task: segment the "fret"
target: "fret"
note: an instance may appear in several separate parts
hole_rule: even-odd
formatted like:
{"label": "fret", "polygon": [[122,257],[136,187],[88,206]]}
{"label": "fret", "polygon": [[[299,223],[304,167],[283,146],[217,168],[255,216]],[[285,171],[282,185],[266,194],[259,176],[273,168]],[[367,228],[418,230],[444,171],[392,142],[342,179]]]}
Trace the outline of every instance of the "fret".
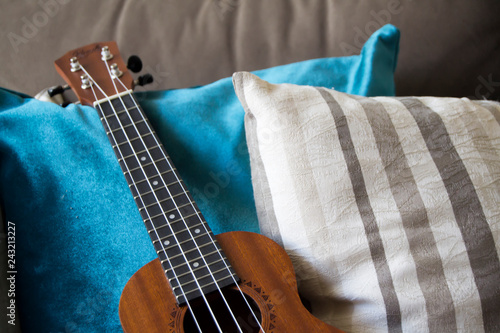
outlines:
{"label": "fret", "polygon": [[171,187],[174,185],[178,185],[182,186],[179,181],[174,181],[172,182],[167,184],[159,185],[162,187],[152,188],[153,185],[150,183],[146,184],[147,188],[143,189],[147,192],[139,193],[137,193],[141,191],[139,190],[138,192],[137,184],[135,184],[135,188],[132,188],[133,194],[135,193],[138,194],[134,196],[134,199],[138,198],[136,197],[152,194],[163,189]]}
{"label": "fret", "polygon": [[135,133],[144,133],[149,131],[149,124],[142,114],[140,110],[136,108],[130,108],[128,112],[113,113],[105,118],[101,117],[106,130],[106,134],[111,134],[115,135],[121,132],[129,136]]}
{"label": "fret", "polygon": [[153,133],[146,133],[143,135],[141,135],[132,139],[129,139],[129,140],[125,142],[121,142],[116,144],[111,147],[116,148],[117,148],[123,145],[134,142],[140,139],[145,139],[143,138],[149,137],[153,135]]}
{"label": "fret", "polygon": [[183,205],[181,205],[177,207],[176,208],[166,212],[164,213],[169,214],[175,212],[180,211],[183,216],[189,215],[188,211],[190,211],[189,208],[191,208],[195,210],[196,212],[200,212],[199,211],[194,205],[194,202],[190,202]]}
{"label": "fret", "polygon": [[[161,169],[170,168],[170,164],[166,158],[161,158],[154,161],[149,162],[139,165],[136,167],[129,169],[124,172],[130,174],[138,170],[143,170],[141,171],[150,170],[151,175],[148,177],[154,177],[153,170],[157,170]],[[158,170],[156,174],[157,176],[158,174]],[[166,164],[164,165],[159,165],[161,164]]]}
{"label": "fret", "polygon": [[[185,221],[189,218],[195,216],[196,216],[200,217],[200,213],[202,212],[197,211],[196,212],[190,215],[182,216],[178,219],[169,221],[169,225],[172,225],[179,222]],[[159,217],[167,217],[167,214],[165,213],[161,213],[159,214],[143,220],[144,223],[150,222],[154,219],[158,218]],[[156,229],[158,229],[163,227],[166,225],[164,225],[156,227]]]}
{"label": "fret", "polygon": [[186,293],[187,289],[192,289],[188,286],[194,282],[193,276],[202,284],[206,283],[205,280],[215,280],[231,277],[232,279],[235,274],[234,270],[226,263],[227,258],[219,259],[222,264],[223,268],[219,268],[215,270],[211,268],[203,267],[185,271],[184,269],[181,274],[176,274],[172,271],[165,272],[172,287],[179,286],[179,285],[184,287]]}
{"label": "fret", "polygon": [[234,278],[219,279],[215,285],[215,283],[204,285],[206,286],[201,287],[201,292],[197,286],[193,285],[190,289],[186,291],[184,286],[183,288],[184,294],[179,291],[176,294],[177,303],[182,304],[186,301],[186,297],[190,301],[197,298],[201,296],[201,293],[205,294],[216,291],[218,288],[222,288],[226,286],[231,285],[238,281],[240,279],[236,279],[236,274],[234,274]]}
{"label": "fret", "polygon": [[[147,153],[151,150],[146,148],[144,150],[132,153],[126,156],[123,156],[117,160],[120,162],[123,161],[129,158],[137,158],[137,156],[143,154],[143,153]],[[154,147],[151,149],[156,149],[159,147]]]}
{"label": "fret", "polygon": [[[142,206],[143,210],[140,210],[141,215],[144,218],[150,215],[155,215],[161,212],[170,213],[175,210],[181,209],[181,213],[185,212],[187,205],[191,205],[194,204],[190,198],[184,193],[180,193],[166,198],[155,201],[153,203]],[[143,204],[146,200],[142,200]]]}
{"label": "fret", "polygon": [[[176,274],[175,277],[177,280],[186,276],[186,275],[198,272],[204,269],[208,271],[208,269],[206,265],[202,265],[195,268],[188,269],[184,272],[180,274]],[[182,268],[183,269],[188,268],[189,264],[184,262],[184,263],[178,265],[173,267],[173,268],[169,265],[169,267],[163,270],[168,274],[171,273],[175,273],[175,270]],[[219,259],[212,262],[212,264],[220,263],[228,259],[224,256],[225,257],[220,257]],[[169,264],[168,261],[169,260],[165,259],[160,262],[163,264]]]}
{"label": "fret", "polygon": [[[138,181],[134,182],[134,184],[130,184],[129,187],[139,184],[144,183],[142,182],[150,181],[168,174],[174,172],[174,170],[167,170],[162,172],[157,175],[156,175],[142,179]],[[143,210],[144,208],[145,207],[141,207],[140,210]]]}
{"label": "fret", "polygon": [[[146,205],[155,201],[162,200],[169,197],[175,197],[174,201],[167,203],[172,205],[172,209],[176,207],[180,204],[184,204],[190,200],[180,183],[176,183],[167,187],[163,186],[150,193],[145,194],[141,194],[135,197],[138,206]],[[153,212],[152,208],[151,210],[142,211],[141,214],[149,214]],[[149,215],[143,215],[147,217]],[[134,193],[136,192],[132,191]]]}
{"label": "fret", "polygon": [[[101,116],[100,119],[101,121],[105,121],[103,120],[106,119],[113,117],[120,116],[122,114],[126,113],[127,111],[131,111],[132,109],[136,109],[136,107],[134,105],[133,107],[127,108],[105,116]],[[101,113],[102,115],[102,112]]]}
{"label": "fret", "polygon": [[[210,232],[205,234],[201,234],[194,236],[189,239],[184,240],[172,245],[164,249],[167,251],[176,247],[181,246],[189,242],[193,242],[203,237],[209,237],[209,234],[213,239],[213,234]],[[170,236],[161,237],[163,238],[153,240],[153,244],[157,245],[160,241],[164,241],[169,239],[167,238],[172,238],[171,234]],[[209,242],[212,242],[211,238]],[[169,244],[171,243],[169,240]]]}
{"label": "fret", "polygon": [[[228,279],[237,274],[233,273],[230,273],[230,276],[226,276],[222,278],[214,280],[213,276],[209,274],[201,278],[196,279],[199,280],[207,279],[212,280],[202,285],[200,285],[200,288],[203,289],[215,284],[216,283],[222,282],[223,280]],[[182,285],[183,289],[187,288],[191,289],[183,292],[185,293],[182,294],[186,295],[192,292],[194,292],[198,291],[198,287],[196,286],[192,286],[196,288],[191,288],[187,287],[190,285]],[[174,291],[179,288],[181,286],[177,286],[172,288]],[[189,282],[193,284],[195,283],[193,282]]]}
{"label": "fret", "polygon": [[160,206],[161,203],[166,201],[171,199],[169,198],[159,201],[155,202],[152,203],[139,208],[139,211],[142,211],[155,206]]}
{"label": "fret", "polygon": [[[195,247],[196,251],[188,251],[185,249],[178,248],[168,252],[164,251],[159,253],[158,256],[164,269],[172,268],[178,272],[179,268],[183,268],[180,270],[187,270],[202,267],[216,265],[221,260],[226,259],[218,244],[214,242],[211,246],[199,247]],[[177,254],[181,254],[181,256],[177,256]]]}
{"label": "fret", "polygon": [[[228,265],[224,265],[224,268],[218,269],[216,270],[210,269],[206,266],[202,266],[189,270],[185,270],[186,267],[182,267],[183,272],[179,274],[175,274],[175,269],[165,270],[165,274],[167,275],[167,279],[170,283],[173,288],[180,285],[183,286],[187,286],[194,281],[193,274],[197,280],[204,279],[208,277],[213,277],[217,279],[230,276],[235,273]],[[218,261],[222,262],[228,259],[224,258]]]}
{"label": "fret", "polygon": [[[216,275],[217,275],[220,273],[229,273],[229,274],[234,276],[236,274],[227,270],[229,270],[229,268],[228,267],[224,267],[215,271],[209,271],[211,272],[204,275],[197,277],[200,279],[206,278],[209,277]],[[178,275],[177,278],[180,278]]]}
{"label": "fret", "polygon": [[[170,230],[175,233],[182,230],[187,228],[199,226],[202,221],[202,215],[198,212],[188,217],[183,217],[175,221],[168,221],[162,218],[158,218],[153,222],[155,230],[160,230],[166,226],[170,226]],[[204,232],[204,230],[200,229],[200,232]],[[191,234],[186,234],[190,237]]]}
{"label": "fret", "polygon": [[[203,222],[196,225],[191,226],[188,228],[184,230],[174,231],[173,235],[178,235],[184,232],[188,232],[187,229],[195,228],[204,227],[205,222]],[[155,228],[148,229],[148,233],[150,233],[150,234],[155,231],[157,232],[161,232],[165,230],[166,230],[165,227],[170,225],[167,222],[165,225],[159,226]],[[163,237],[170,236],[170,234],[164,236],[160,236],[160,238]],[[202,229],[200,229],[200,232],[195,232],[196,234],[200,233]]]}
{"label": "fret", "polygon": [[[214,277],[217,281],[217,276],[219,276],[223,274],[224,276],[223,278],[235,277],[237,275],[229,269],[230,268],[226,266],[223,268],[213,271],[214,270],[208,271],[207,269],[207,273],[203,275],[197,277],[198,280],[209,278],[214,279]],[[178,288],[179,284],[177,280],[186,276],[186,275],[195,273],[195,275],[197,271],[191,271],[184,273],[180,276],[176,276],[173,278],[168,278],[167,280],[172,284],[176,285],[177,286],[172,289]]]}
{"label": "fret", "polygon": [[[127,159],[136,158],[139,156],[148,156],[148,154],[153,155],[163,154],[162,153],[161,146],[156,146],[148,148],[135,152],[131,152],[131,153],[118,159],[119,163],[120,162]],[[162,155],[160,155],[164,157],[166,156]]]}
{"label": "fret", "polygon": [[214,241],[215,239],[212,233],[205,233],[207,234],[194,236],[184,240],[180,241],[176,241],[174,237],[170,237],[166,238],[167,244],[165,242],[156,242],[154,245],[156,251],[164,251],[170,256],[174,256],[181,253],[183,251],[189,251],[193,249],[200,248],[204,248],[204,251],[206,251],[206,246],[214,246],[219,249],[219,245]]}
{"label": "fret", "polygon": [[[124,142],[122,143],[127,143],[131,142],[131,144],[135,146],[134,149],[136,150],[143,149],[144,145],[142,139],[138,142],[134,142],[136,138],[140,138],[140,134],[145,132],[141,127],[145,127],[144,123],[138,123],[137,126],[130,126],[123,128],[125,129],[120,128],[113,130],[113,132],[108,134],[108,137],[112,137],[115,142],[119,143]],[[142,143],[142,148],[141,146]]]}
{"label": "fret", "polygon": [[[192,208],[193,202],[191,202],[178,206],[175,208],[165,211],[164,211],[161,213],[156,213],[158,214],[162,214],[169,215],[172,213],[178,212],[180,211],[182,215],[186,215],[185,210],[185,209],[190,208]],[[159,206],[155,203],[156,204],[148,205],[151,210],[154,207],[161,210],[161,207]]]}
{"label": "fret", "polygon": [[107,131],[106,132],[107,135],[109,135],[119,131],[122,131],[132,127],[137,126],[146,121],[144,120],[140,120],[137,122],[132,123],[125,125],[123,125],[117,128]]}
{"label": "fret", "polygon": [[[175,221],[169,221],[163,216],[158,216],[154,222],[150,221],[144,221],[149,233],[154,232],[163,232],[166,227],[170,227],[167,229],[175,234],[176,236],[177,232],[187,231],[190,228],[203,227],[203,220],[200,213],[196,213],[188,217],[184,217]],[[195,233],[197,234],[203,231],[205,229],[198,229],[201,231],[197,232],[195,228]],[[183,221],[185,223],[179,223]],[[188,236],[192,234],[188,233]]]}
{"label": "fret", "polygon": [[140,207],[149,206],[146,210],[141,211],[141,216],[147,217],[146,213],[147,214],[154,214],[158,212],[170,210],[175,209],[180,206],[192,202],[189,196],[186,195],[186,193],[180,193],[176,194],[172,194],[164,198],[158,198],[158,200],[154,200],[148,201],[150,197],[143,198],[143,200],[136,200],[136,202]]}
{"label": "fret", "polygon": [[[160,218],[165,218],[165,220],[168,220],[168,225],[173,225],[180,222],[186,221],[190,218],[196,216],[201,218],[201,212],[198,210],[194,210],[194,213],[187,215],[177,214],[172,214],[169,216],[166,212],[160,213],[154,216],[149,217],[143,220],[144,223],[149,223],[153,220]],[[159,229],[163,227],[165,227],[165,225],[161,225],[159,226],[155,226],[155,229]],[[175,215],[175,217],[171,216]]]}
{"label": "fret", "polygon": [[[167,253],[160,253],[159,257],[163,267],[166,271],[174,267],[174,271],[179,278],[182,271],[186,272],[192,269],[200,269],[204,267],[213,271],[226,267],[225,262],[227,259],[220,246],[215,240],[212,242],[208,242],[207,246],[199,247],[201,246],[195,247],[196,251],[191,251],[189,252],[185,249],[175,248]],[[176,255],[184,252],[184,256],[181,258]]]}
{"label": "fret", "polygon": [[[138,191],[133,189],[135,188],[131,188],[132,190],[132,194],[137,194],[132,197],[136,200],[139,199],[143,199],[142,202],[145,198],[149,198],[146,200],[156,200],[157,196],[164,197],[168,196],[168,192],[166,187],[163,186],[141,194],[136,192]],[[177,193],[181,194],[180,192]],[[149,197],[152,196],[152,198]]]}
{"label": "fret", "polygon": [[136,108],[129,108],[127,112],[113,113],[106,117],[103,121],[108,127],[111,130],[122,128],[129,124],[133,126],[133,124],[140,124],[138,123],[146,121],[142,114],[140,110]]}
{"label": "fret", "polygon": [[215,251],[211,254],[206,254],[202,252],[201,248],[200,251],[196,251],[188,253],[184,253],[184,255],[179,257],[174,258],[169,254],[163,253],[159,253],[158,256],[162,265],[164,269],[172,268],[173,266],[174,272],[181,272],[189,271],[196,268],[208,266],[204,262],[203,257],[208,264],[222,260],[226,257],[221,258],[220,251]]}
{"label": "fret", "polygon": [[201,212],[197,211],[194,211],[196,212],[190,215],[187,215],[183,216],[180,218],[176,220],[172,220],[169,222],[171,225],[175,225],[177,223],[181,222],[185,222],[185,223],[192,217],[196,217],[201,220]]}
{"label": "fret", "polygon": [[[168,183],[181,180],[177,173],[174,172],[170,173],[165,172],[171,169],[171,162],[166,159],[159,159],[154,162],[142,161],[143,164],[139,166],[139,162],[135,161],[129,162],[130,169],[127,169],[123,162],[121,163],[122,169],[127,180],[132,182],[137,185],[136,187],[147,185],[149,183],[142,184],[141,180],[148,178],[157,177],[158,184],[153,184],[156,186],[163,184],[162,179]],[[164,174],[163,177],[159,177],[160,172]]]}
{"label": "fret", "polygon": [[143,145],[142,142],[134,140],[131,145],[121,145],[119,148],[113,144],[114,150],[116,154],[119,159],[132,157],[141,155],[139,154],[144,154],[148,157],[147,152],[153,150],[159,150],[163,153],[164,149],[162,144],[156,144],[153,139],[155,138],[153,136],[151,139],[147,138],[146,145]]}
{"label": "fret", "polygon": [[182,268],[186,268],[188,264],[184,264],[184,266],[180,265],[177,267],[164,269],[164,271],[167,275],[172,274],[173,278],[168,278],[169,281],[174,281],[177,283],[177,279],[183,278],[191,274],[195,274],[200,271],[204,270],[208,271],[206,266],[201,266],[197,268],[194,268],[190,270],[186,270],[186,271],[180,274],[175,274],[175,269]]}
{"label": "fret", "polygon": [[[205,244],[192,248],[191,249],[182,251],[182,253],[179,253],[175,255],[170,255],[168,256],[169,260],[171,260],[181,256],[186,253],[189,253],[195,251],[199,251],[199,250],[208,246],[214,246],[214,244],[212,243],[205,243]],[[164,249],[166,250],[160,250],[156,251],[159,256],[161,252],[168,252],[168,250]],[[218,249],[214,251],[218,251],[221,252]],[[206,253],[208,255],[212,253]]]}
{"label": "fret", "polygon": [[171,183],[176,181],[178,182],[180,178],[178,176],[173,170],[165,170],[165,167],[168,167],[168,163],[162,163],[162,168],[157,169],[156,167],[147,166],[139,170],[133,171],[129,174],[125,174],[126,178],[134,186],[130,186],[131,190],[138,188],[140,192],[144,192],[145,187],[146,188],[150,189],[151,184],[156,187]]}
{"label": "fret", "polygon": [[[170,165],[170,161],[168,161],[168,157],[164,155],[162,149],[159,147],[152,147],[148,149],[145,149],[141,152],[124,157],[120,158],[119,161],[121,165],[126,166],[126,168],[129,172],[136,171],[134,169],[141,166],[146,166],[146,164],[155,163],[155,162],[167,159],[167,163]],[[169,165],[166,169],[170,169]]]}
{"label": "fret", "polygon": [[[205,230],[204,227],[205,222],[200,224],[195,226],[189,227],[184,230],[173,232],[167,228],[164,228],[156,230],[152,230],[148,232],[152,241],[158,240],[162,240],[161,245],[158,242],[154,244],[155,250],[159,250],[161,246],[165,245],[165,246],[172,245],[170,249],[169,247],[168,253],[174,253],[178,250],[179,251],[197,246],[207,242],[211,242],[215,239],[210,229]],[[193,232],[197,229],[201,230],[198,232]],[[190,229],[191,233],[187,230]]]}
{"label": "fret", "polygon": [[[207,237],[203,242],[196,242],[196,238],[194,241],[191,238],[188,242],[182,241],[178,243],[174,241],[173,245],[166,248],[163,247],[164,243],[156,243],[155,248],[161,259],[160,252],[164,252],[168,255],[170,259],[174,259],[180,255],[192,252],[193,251],[198,251],[205,255],[209,255],[214,250],[220,250],[220,246],[215,242],[213,240],[213,235]],[[194,255],[197,256],[196,252]]]}
{"label": "fret", "polygon": [[145,164],[143,164],[137,167],[135,167],[124,172],[126,173],[130,173],[137,170],[141,170],[146,167],[153,165],[155,165],[156,166],[158,162],[165,160],[163,159],[155,161],[153,161],[149,162]]}

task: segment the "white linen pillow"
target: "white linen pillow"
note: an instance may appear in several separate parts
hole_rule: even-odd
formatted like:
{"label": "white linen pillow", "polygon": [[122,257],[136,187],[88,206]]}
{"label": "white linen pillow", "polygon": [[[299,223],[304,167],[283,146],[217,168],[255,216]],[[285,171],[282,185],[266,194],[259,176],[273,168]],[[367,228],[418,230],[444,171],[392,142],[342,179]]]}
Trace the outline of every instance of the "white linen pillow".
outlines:
{"label": "white linen pillow", "polygon": [[249,73],[237,73],[232,77],[236,92],[246,112],[245,124],[251,162],[254,193],[262,233],[282,244],[291,257],[298,277],[299,290],[312,304],[314,314],[324,321],[349,332],[482,332],[500,331],[500,204],[500,107],[499,103],[455,98],[415,97],[360,97],[322,88],[286,84],[272,85]]}

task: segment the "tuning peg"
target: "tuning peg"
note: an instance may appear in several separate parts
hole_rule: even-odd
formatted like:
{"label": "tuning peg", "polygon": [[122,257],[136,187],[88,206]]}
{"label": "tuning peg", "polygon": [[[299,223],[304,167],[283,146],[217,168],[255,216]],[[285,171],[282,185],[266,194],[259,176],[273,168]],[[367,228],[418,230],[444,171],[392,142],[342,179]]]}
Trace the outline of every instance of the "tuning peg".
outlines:
{"label": "tuning peg", "polygon": [[123,72],[119,69],[117,64],[115,63],[110,66],[110,68],[111,74],[113,78],[118,78],[122,76],[123,74]]}
{"label": "tuning peg", "polygon": [[66,99],[64,95],[64,91],[69,89],[69,85],[63,85],[65,86],[58,85],[60,86],[55,86],[47,88],[39,92],[35,97],[37,99],[42,101],[51,102],[59,105],[63,107],[67,107],[66,106],[71,103]]}
{"label": "tuning peg", "polygon": [[134,81],[134,83],[135,85],[144,86],[144,85],[152,83],[154,80],[152,75],[150,74],[145,74],[143,75],[138,77],[138,79]]}
{"label": "tuning peg", "polygon": [[142,63],[141,59],[137,56],[135,55],[133,55],[129,57],[127,63],[127,68],[131,71],[135,73],[137,73],[141,71],[142,67]]}
{"label": "tuning peg", "polygon": [[60,86],[56,86],[48,88],[47,91],[48,96],[51,98],[59,94],[63,94],[65,90],[68,90],[69,88],[68,84],[63,86],[59,85]]}

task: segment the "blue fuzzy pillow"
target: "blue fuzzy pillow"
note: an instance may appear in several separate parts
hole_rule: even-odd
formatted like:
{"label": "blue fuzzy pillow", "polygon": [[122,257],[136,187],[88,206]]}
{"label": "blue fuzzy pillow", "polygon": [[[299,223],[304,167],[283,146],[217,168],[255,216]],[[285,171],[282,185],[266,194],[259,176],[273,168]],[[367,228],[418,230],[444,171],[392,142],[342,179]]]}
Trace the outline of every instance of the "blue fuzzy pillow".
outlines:
{"label": "blue fuzzy pillow", "polygon": [[[24,332],[121,332],[118,314],[118,303],[123,288],[130,277],[145,264],[156,257],[155,252],[96,112],[90,107],[71,105],[65,108],[0,89],[0,198],[7,222],[16,227],[16,296],[17,314]],[[205,86],[186,89],[135,93],[138,99],[187,185],[215,233],[234,230],[259,231],[250,178],[250,169],[243,122],[244,112],[234,92],[231,78],[226,78]],[[388,24],[372,35],[359,56],[317,59],[276,67],[255,72],[260,77],[270,82],[322,86],[353,94],[369,96],[394,94],[393,76],[398,55],[399,30]]]}

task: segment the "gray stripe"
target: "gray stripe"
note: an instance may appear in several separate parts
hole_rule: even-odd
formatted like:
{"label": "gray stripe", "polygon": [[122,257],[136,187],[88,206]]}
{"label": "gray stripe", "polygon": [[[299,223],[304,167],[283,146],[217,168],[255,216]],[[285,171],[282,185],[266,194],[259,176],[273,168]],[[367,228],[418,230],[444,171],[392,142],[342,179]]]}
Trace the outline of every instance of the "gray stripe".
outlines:
{"label": "gray stripe", "polygon": [[356,202],[361,215],[369,245],[370,252],[373,260],[380,288],[386,309],[387,319],[387,323],[389,332],[400,332],[402,331],[400,306],[394,286],[378,227],[372,207],[367,194],[364,178],[361,171],[361,167],[353,145],[352,139],[345,115],[341,107],[327,90],[322,88],[317,88],[329,107],[333,116],[336,126],[340,143],[347,166],[353,189]]}
{"label": "gray stripe", "polygon": [[[482,125],[477,115],[480,111],[476,109],[477,105],[472,108],[461,99],[460,103],[463,108],[471,110],[472,112],[463,111],[460,108],[456,113],[464,126],[472,138],[472,143],[479,154],[490,175],[494,176],[496,173],[495,169],[497,169],[500,163],[495,163],[496,161],[500,161],[500,157],[497,153],[497,149],[493,146],[492,141],[486,130]],[[500,182],[493,182],[492,184],[495,188],[496,193],[488,196],[486,205],[489,206],[490,204],[495,205],[492,201],[495,201],[494,198],[500,198]],[[491,103],[485,102],[487,103],[477,103],[490,111],[499,122],[500,120],[500,113]]]}
{"label": "gray stripe", "polygon": [[416,266],[416,273],[425,301],[428,318],[428,327],[430,332],[456,331],[456,316],[451,293],[447,284],[443,266],[429,222],[427,212],[423,201],[403,150],[396,130],[387,112],[382,104],[373,99],[357,98],[363,107],[372,129],[391,189],[394,198],[399,210],[412,255]]}
{"label": "gray stripe", "polygon": [[500,126],[500,111],[489,101],[472,101],[472,102],[481,106],[485,108],[491,112],[494,117],[497,121],[497,122]]}
{"label": "gray stripe", "polygon": [[454,147],[442,119],[438,115],[416,98],[401,98],[400,100],[413,116],[418,125],[435,164],[439,171],[450,199],[457,223],[461,231],[480,298],[482,309],[485,332],[494,332],[500,330],[500,317],[498,313],[500,306],[500,263],[496,249],[494,239],[473,184],[463,162]]}

